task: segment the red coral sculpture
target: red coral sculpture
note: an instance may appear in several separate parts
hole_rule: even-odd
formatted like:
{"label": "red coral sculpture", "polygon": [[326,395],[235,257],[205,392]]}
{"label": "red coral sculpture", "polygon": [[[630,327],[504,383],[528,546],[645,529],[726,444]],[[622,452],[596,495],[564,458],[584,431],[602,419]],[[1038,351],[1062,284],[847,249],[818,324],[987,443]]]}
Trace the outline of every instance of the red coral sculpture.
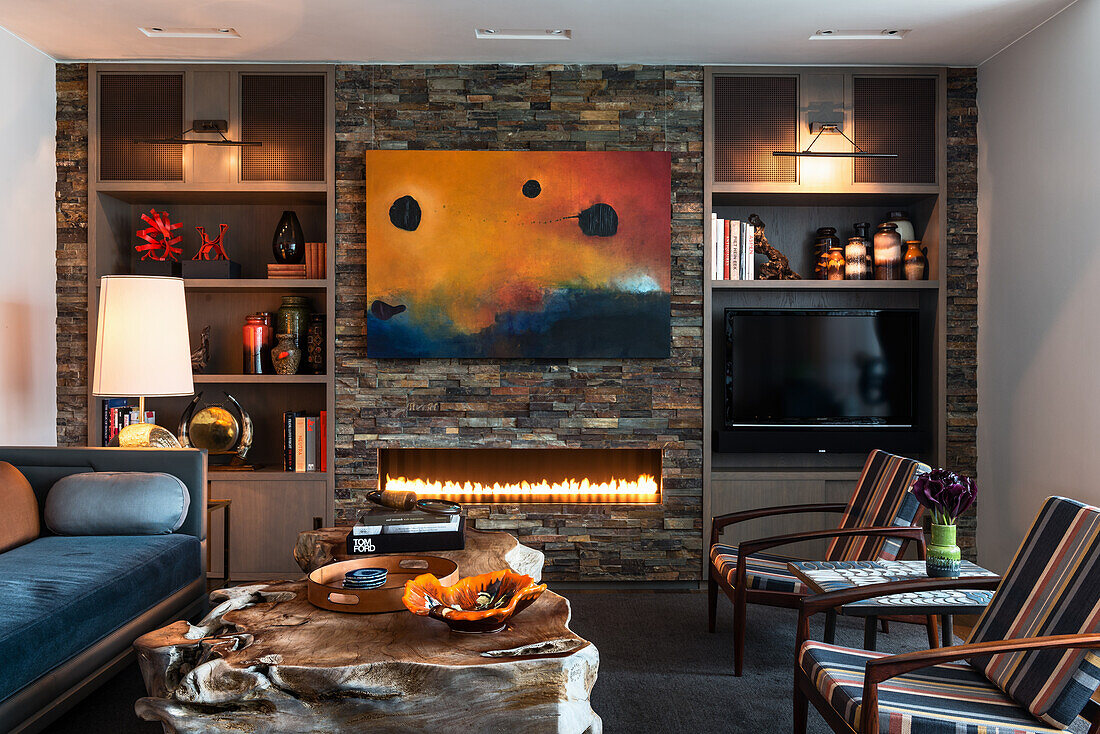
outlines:
{"label": "red coral sculpture", "polygon": [[196,227],[196,229],[200,235],[202,242],[199,250],[192,259],[195,260],[227,260],[229,259],[222,245],[223,236],[229,226],[223,223],[219,225],[219,233],[216,238],[211,239],[207,234],[204,227],[200,226]]}
{"label": "red coral sculpture", "polygon": [[137,232],[137,236],[144,240],[146,244],[136,246],[136,250],[143,253],[141,260],[149,259],[162,262],[167,260],[178,261],[177,255],[181,254],[182,249],[174,246],[181,241],[182,236],[172,236],[172,231],[181,227],[181,223],[174,224],[169,221],[167,212],[161,212],[151,209],[150,215],[142,214],[141,219],[151,226]]}

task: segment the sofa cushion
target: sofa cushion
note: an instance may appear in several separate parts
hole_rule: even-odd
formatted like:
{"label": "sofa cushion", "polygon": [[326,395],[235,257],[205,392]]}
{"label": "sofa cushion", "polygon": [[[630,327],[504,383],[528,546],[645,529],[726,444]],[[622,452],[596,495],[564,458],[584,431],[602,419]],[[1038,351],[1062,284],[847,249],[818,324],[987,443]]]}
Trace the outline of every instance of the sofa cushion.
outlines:
{"label": "sofa cushion", "polygon": [[59,480],[49,492],[44,513],[47,526],[57,535],[146,535],[171,533],[180,527],[187,515],[190,499],[186,485],[178,478],[170,474],[149,472],[96,472],[70,475]]}
{"label": "sofa cushion", "polygon": [[40,528],[38,504],[32,487],[22,473],[10,463],[0,461],[0,507],[3,511],[0,515],[0,553],[28,542],[38,537]]}
{"label": "sofa cushion", "polygon": [[0,662],[0,701],[6,698],[202,575],[201,544],[196,537],[180,534],[149,536],[126,536],[42,537],[0,555]]}

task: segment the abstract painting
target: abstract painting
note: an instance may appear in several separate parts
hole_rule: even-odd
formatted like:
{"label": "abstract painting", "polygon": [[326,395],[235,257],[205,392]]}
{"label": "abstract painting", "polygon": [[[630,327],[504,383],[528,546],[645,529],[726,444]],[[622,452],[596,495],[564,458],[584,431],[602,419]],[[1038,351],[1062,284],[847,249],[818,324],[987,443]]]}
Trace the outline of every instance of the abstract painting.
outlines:
{"label": "abstract painting", "polygon": [[670,155],[664,152],[370,151],[366,153],[367,356],[378,358],[452,357],[457,358],[658,358],[670,355]]}

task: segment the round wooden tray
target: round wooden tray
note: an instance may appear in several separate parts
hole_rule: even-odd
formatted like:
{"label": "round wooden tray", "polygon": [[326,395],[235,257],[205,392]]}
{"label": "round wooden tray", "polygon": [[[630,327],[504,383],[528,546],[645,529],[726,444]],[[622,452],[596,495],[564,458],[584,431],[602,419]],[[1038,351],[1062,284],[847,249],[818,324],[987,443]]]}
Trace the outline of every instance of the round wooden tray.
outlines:
{"label": "round wooden tray", "polygon": [[[431,555],[388,555],[360,558],[326,565],[311,572],[308,577],[307,592],[308,601],[318,607],[332,611],[354,613],[385,613],[406,610],[401,600],[406,582],[421,574],[430,573],[436,576],[444,586],[452,585],[458,578],[457,565],[454,561]],[[385,568],[388,573],[385,585],[379,588],[364,590],[343,588],[344,575],[350,570],[367,567]]]}

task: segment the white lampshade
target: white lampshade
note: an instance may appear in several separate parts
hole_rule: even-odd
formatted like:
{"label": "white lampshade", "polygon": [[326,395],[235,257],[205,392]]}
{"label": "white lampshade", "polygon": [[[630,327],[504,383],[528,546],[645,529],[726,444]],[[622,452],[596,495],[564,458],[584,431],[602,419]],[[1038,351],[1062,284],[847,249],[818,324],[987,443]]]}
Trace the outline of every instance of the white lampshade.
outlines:
{"label": "white lampshade", "polygon": [[101,280],[92,391],[94,395],[106,397],[141,397],[189,395],[194,393],[190,354],[190,347],[183,280],[179,278],[138,276],[103,276]]}

